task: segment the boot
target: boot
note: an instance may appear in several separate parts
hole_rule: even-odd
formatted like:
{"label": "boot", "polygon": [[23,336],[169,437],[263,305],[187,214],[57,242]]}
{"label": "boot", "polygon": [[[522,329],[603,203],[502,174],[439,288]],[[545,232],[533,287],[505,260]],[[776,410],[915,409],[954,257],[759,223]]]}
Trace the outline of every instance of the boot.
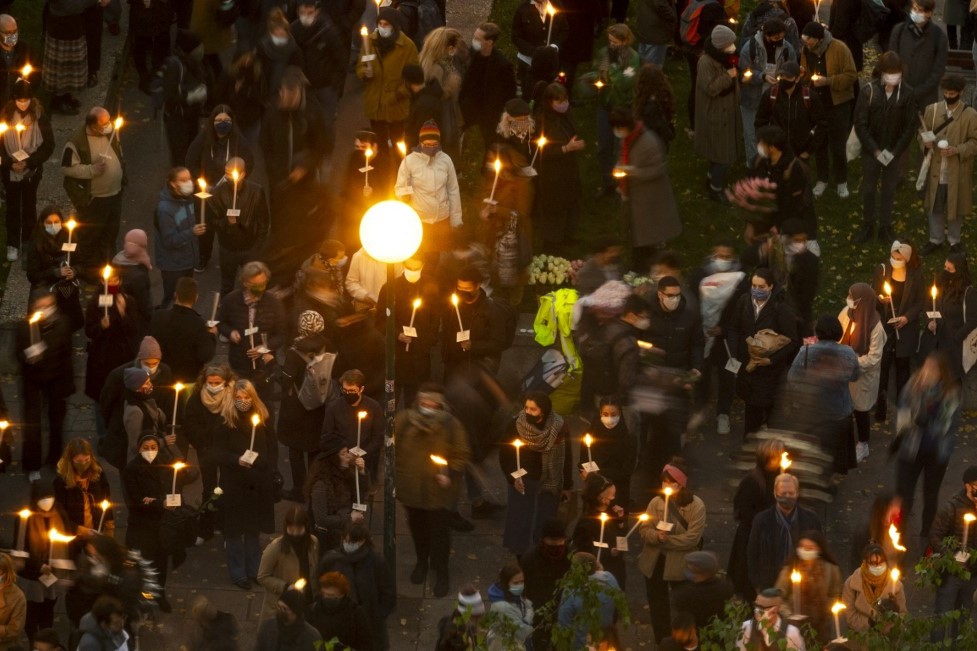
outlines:
{"label": "boot", "polygon": [[416,565],[410,576],[410,583],[417,585],[423,584],[426,578],[428,567],[427,561],[421,561],[419,560]]}
{"label": "boot", "polygon": [[883,391],[879,393],[878,399],[876,404],[875,419],[877,423],[885,423],[887,419],[887,401],[886,392]]}

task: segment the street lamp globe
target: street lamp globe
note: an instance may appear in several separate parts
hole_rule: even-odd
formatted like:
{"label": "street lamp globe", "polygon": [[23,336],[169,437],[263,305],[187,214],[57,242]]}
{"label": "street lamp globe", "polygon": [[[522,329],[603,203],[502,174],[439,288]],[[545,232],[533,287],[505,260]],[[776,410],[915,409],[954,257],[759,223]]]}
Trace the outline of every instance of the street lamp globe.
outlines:
{"label": "street lamp globe", "polygon": [[373,205],[363,216],[360,227],[360,236],[363,247],[370,256],[379,261],[387,263],[399,263],[409,258],[417,251],[422,239],[422,224],[416,212],[405,203],[395,200],[386,200]]}

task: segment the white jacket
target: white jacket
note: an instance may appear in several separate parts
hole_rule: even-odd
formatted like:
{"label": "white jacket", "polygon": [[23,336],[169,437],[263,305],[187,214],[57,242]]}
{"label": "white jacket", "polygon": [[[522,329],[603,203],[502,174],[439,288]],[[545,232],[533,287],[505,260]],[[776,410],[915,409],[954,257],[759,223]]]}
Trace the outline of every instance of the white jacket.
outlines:
{"label": "white jacket", "polygon": [[411,196],[411,204],[424,223],[432,224],[449,218],[452,227],[457,228],[463,226],[460,191],[454,166],[449,156],[441,150],[433,158],[421,152],[412,152],[405,157],[399,168],[395,191],[397,198]]}
{"label": "white jacket", "polygon": [[[858,379],[850,384],[850,390],[855,409],[859,411],[870,411],[878,396],[878,390],[881,379],[881,363],[887,338],[882,320],[876,324],[871,334],[870,348],[866,355],[858,355],[858,360],[860,371]],[[842,309],[838,317],[842,326],[843,332],[847,332],[849,324],[848,307]]]}
{"label": "white jacket", "polygon": [[[386,281],[386,265],[370,256],[362,247],[351,258],[345,282],[345,288],[353,298],[360,301],[376,303],[380,290]],[[395,267],[395,277],[403,274],[403,265],[398,263]]]}

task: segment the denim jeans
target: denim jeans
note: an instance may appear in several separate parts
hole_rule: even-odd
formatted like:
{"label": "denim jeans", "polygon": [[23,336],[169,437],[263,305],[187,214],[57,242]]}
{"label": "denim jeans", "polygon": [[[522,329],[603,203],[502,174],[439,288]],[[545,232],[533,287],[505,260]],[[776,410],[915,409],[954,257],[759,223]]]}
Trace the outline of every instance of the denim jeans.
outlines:
{"label": "denim jeans", "polygon": [[[977,573],[972,573],[971,579],[967,580],[951,575],[944,575],[942,584],[936,590],[934,609],[934,613],[938,615],[955,610],[962,610],[969,615],[972,607],[974,593],[977,588]],[[947,629],[942,630],[936,629],[931,633],[931,642],[941,642],[948,632],[951,640],[955,637],[959,630],[959,620],[954,620]]]}
{"label": "denim jeans", "polygon": [[262,551],[258,534],[244,534],[236,537],[225,537],[225,553],[230,577],[232,582],[244,579],[252,579],[257,577]]}
{"label": "denim jeans", "polygon": [[740,111],[742,119],[746,159],[747,166],[751,166],[757,154],[755,128],[755,120],[758,108],[749,108],[740,104]]}
{"label": "denim jeans", "polygon": [[668,46],[667,44],[652,44],[638,43],[638,52],[640,56],[645,62],[655,64],[661,67],[664,67]]}

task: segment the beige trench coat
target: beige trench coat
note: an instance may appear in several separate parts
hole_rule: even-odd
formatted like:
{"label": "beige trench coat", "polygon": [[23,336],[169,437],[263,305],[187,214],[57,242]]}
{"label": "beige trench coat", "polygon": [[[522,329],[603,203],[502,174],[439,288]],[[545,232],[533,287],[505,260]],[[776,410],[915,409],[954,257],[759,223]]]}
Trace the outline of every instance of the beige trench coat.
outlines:
{"label": "beige trench coat", "polygon": [[[664,516],[664,497],[656,496],[648,505],[646,512],[649,516],[648,521],[639,527],[639,533],[645,544],[638,558],[639,569],[647,577],[651,577],[660,554],[665,554],[665,563],[663,577],[666,581],[685,581],[685,558],[687,554],[697,550],[704,532],[706,521],[706,512],[704,504],[700,498],[695,495],[689,504],[679,507],[678,511],[688,525],[687,529],[673,519],[668,519],[674,526],[661,543],[658,539],[656,525]],[[669,512],[675,512],[670,507]]]}
{"label": "beige trench coat", "polygon": [[[945,139],[952,146],[957,148],[959,154],[947,158],[948,184],[947,211],[948,220],[966,216],[971,212],[973,204],[973,162],[977,149],[977,111],[961,102],[952,113],[953,121],[936,135],[937,141]],[[941,157],[938,150],[934,149],[928,173],[924,210],[928,215],[933,206],[939,183],[941,164]],[[925,107],[924,122],[928,129],[941,126],[946,121],[945,103],[941,101]],[[920,137],[920,147],[924,146]]]}
{"label": "beige trench coat", "polygon": [[[885,344],[887,339],[883,324],[880,319],[873,330],[871,337],[870,348],[867,354],[857,356],[860,372],[857,380],[849,383],[851,396],[857,411],[870,411],[877,400],[881,374],[881,363]],[[843,332],[847,332],[849,325],[848,310],[846,306],[838,316],[842,326]]]}
{"label": "beige trench coat", "polygon": [[[859,566],[848,578],[845,582],[842,594],[842,600],[847,607],[843,612],[849,629],[853,631],[860,632],[868,630],[870,620],[874,613],[874,609],[867,599],[864,590]],[[891,577],[887,577],[881,596],[884,600],[892,595],[897,605],[899,613],[904,615],[907,611],[906,598],[901,581],[893,584]]]}
{"label": "beige trench coat", "polygon": [[[260,617],[261,621],[274,617],[277,609],[277,603],[281,594],[299,578],[304,578],[315,586],[315,577],[300,577],[300,563],[298,557],[290,551],[286,553],[282,550],[283,537],[277,537],[263,551],[257,575],[258,582],[265,590],[265,597]],[[310,571],[315,572],[319,558],[319,548],[317,538],[313,535],[307,548],[308,560]]]}

